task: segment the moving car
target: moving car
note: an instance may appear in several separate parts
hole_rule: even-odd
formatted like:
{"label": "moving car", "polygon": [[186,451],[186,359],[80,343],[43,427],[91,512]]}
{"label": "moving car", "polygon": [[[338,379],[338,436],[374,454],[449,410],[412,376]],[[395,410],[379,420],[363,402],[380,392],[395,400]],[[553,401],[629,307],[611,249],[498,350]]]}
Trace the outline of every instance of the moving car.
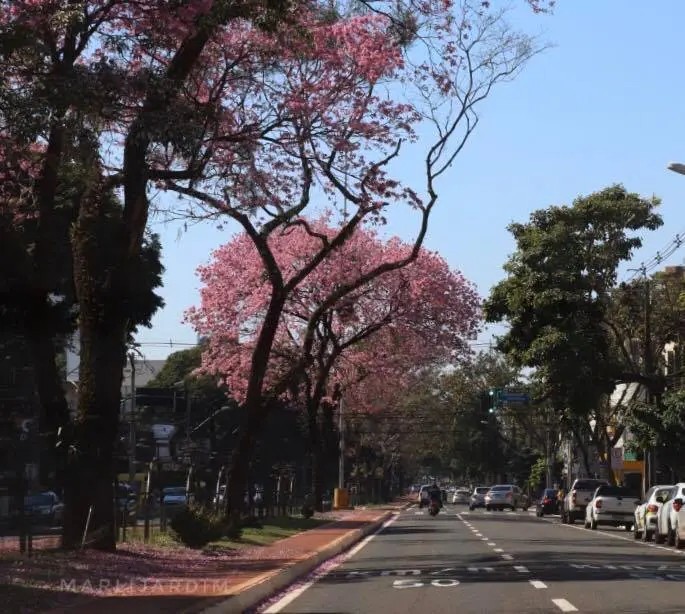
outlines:
{"label": "moving car", "polygon": [[528,507],[527,499],[518,486],[510,484],[492,486],[485,496],[485,506],[488,511],[493,509],[498,510],[502,510],[507,507],[513,511],[518,507],[525,511]]}
{"label": "moving car", "polygon": [[429,505],[429,491],[431,487],[429,483],[421,486],[418,492],[417,498],[417,502],[420,508]]}
{"label": "moving car", "polygon": [[463,489],[458,489],[453,493],[452,498],[452,504],[468,504],[470,497],[470,491]]}
{"label": "moving car", "polygon": [[485,497],[491,487],[480,486],[476,486],[471,496],[469,504],[469,508],[472,512],[475,508],[485,507]]}

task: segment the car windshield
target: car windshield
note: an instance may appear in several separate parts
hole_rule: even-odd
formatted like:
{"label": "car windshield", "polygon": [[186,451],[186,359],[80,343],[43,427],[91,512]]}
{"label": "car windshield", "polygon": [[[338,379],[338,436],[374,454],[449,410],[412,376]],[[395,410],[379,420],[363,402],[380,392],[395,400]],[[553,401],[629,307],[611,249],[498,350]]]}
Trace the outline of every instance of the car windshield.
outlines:
{"label": "car windshield", "polygon": [[491,491],[495,492],[499,492],[508,491],[512,490],[512,486],[505,485],[501,485],[499,486],[495,486],[490,489]]}
{"label": "car windshield", "polygon": [[574,489],[579,490],[594,490],[600,486],[606,485],[606,482],[599,480],[578,480],[574,485]]}
{"label": "car windshield", "polygon": [[459,490],[455,492],[459,495],[468,495],[469,493],[469,491],[463,490]]}
{"label": "car windshield", "polygon": [[666,489],[661,489],[657,490],[654,494],[654,499],[660,499],[665,500],[668,496],[671,490],[670,488],[664,488]]}
{"label": "car windshield", "polygon": [[186,492],[184,487],[172,487],[170,488],[164,488],[162,493],[166,496],[185,496]]}
{"label": "car windshield", "polygon": [[544,497],[553,497],[556,493],[557,492],[553,489],[546,489],[543,494]]}
{"label": "car windshield", "polygon": [[601,486],[597,491],[597,496],[622,497],[638,497],[637,493],[633,490],[628,488],[623,487],[611,486]]}
{"label": "car windshield", "polygon": [[50,505],[54,502],[51,496],[46,494],[38,494],[36,495],[32,495],[26,498],[26,504],[32,506],[45,506]]}
{"label": "car windshield", "polygon": [[478,494],[486,494],[490,489],[487,487],[477,487],[475,491],[477,495]]}

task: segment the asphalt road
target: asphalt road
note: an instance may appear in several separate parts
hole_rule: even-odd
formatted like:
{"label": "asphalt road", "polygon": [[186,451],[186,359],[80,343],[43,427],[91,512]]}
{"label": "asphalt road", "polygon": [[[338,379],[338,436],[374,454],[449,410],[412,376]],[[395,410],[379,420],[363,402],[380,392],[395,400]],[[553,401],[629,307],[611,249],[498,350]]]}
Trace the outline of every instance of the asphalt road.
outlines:
{"label": "asphalt road", "polygon": [[266,614],[343,613],[395,614],[423,612],[430,613],[556,613],[560,612],[685,613],[685,551],[634,541],[632,533],[612,528],[590,531],[579,525],[562,525],[557,518],[537,519],[533,512],[469,512],[461,506],[449,506],[434,519],[424,511],[412,507],[396,516],[383,530],[354,549],[336,566],[324,566],[310,582],[292,588],[262,612]]}

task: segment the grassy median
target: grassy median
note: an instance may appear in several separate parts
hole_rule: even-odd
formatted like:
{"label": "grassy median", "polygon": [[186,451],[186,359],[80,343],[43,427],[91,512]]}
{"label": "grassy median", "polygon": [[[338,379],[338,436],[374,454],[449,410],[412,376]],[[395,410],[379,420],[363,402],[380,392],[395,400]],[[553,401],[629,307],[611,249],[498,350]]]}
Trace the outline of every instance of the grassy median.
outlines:
{"label": "grassy median", "polygon": [[[214,550],[219,549],[233,549],[257,546],[266,546],[274,542],[330,522],[330,520],[313,518],[307,519],[298,516],[288,517],[267,518],[251,526],[244,527],[240,538],[234,539],[224,538],[210,543],[207,547]],[[161,546],[178,547],[178,542],[174,539],[172,531],[169,527],[165,533],[161,531],[159,525],[152,525],[150,529],[150,545]],[[140,523],[134,527],[127,527],[125,542],[144,542],[144,526]],[[121,530],[118,536],[122,537]]]}

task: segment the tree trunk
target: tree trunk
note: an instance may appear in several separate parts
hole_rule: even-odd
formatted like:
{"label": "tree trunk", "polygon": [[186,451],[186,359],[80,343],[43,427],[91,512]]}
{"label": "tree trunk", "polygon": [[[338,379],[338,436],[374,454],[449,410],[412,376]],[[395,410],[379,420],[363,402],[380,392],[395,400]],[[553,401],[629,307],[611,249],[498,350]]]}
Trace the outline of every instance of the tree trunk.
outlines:
{"label": "tree trunk", "polygon": [[323,511],[322,501],[323,497],[323,451],[319,428],[316,402],[309,398],[307,401],[307,421],[310,450],[311,474],[311,491],[315,508],[319,512]]}
{"label": "tree trunk", "polygon": [[[115,550],[114,500],[115,446],[118,436],[121,379],[125,360],[125,342],[127,327],[122,303],[126,297],[127,259],[123,259],[124,265],[117,268],[110,263],[123,261],[102,249],[102,242],[98,241],[99,230],[113,232],[104,222],[100,185],[97,176],[90,191],[83,198],[78,219],[73,232],[74,280],[79,309],[80,367],[78,411],[68,463],[68,476],[65,491],[66,513],[64,523],[64,545],[70,549],[80,544],[89,514],[90,518],[86,540],[86,547],[108,550]],[[123,238],[118,250],[123,251]]]}
{"label": "tree trunk", "polygon": [[241,513],[244,507],[244,495],[247,484],[247,480],[250,463],[257,437],[262,427],[269,410],[264,402],[245,405],[246,418],[240,431],[237,444],[232,451],[229,466],[226,491],[226,513],[229,524],[229,531],[234,534],[240,530]]}
{"label": "tree trunk", "polygon": [[[69,411],[56,362],[54,336],[45,330],[37,327],[30,330],[28,334],[36,387],[40,404],[39,424],[40,442],[40,482],[43,487],[62,491],[64,484],[64,473],[66,456],[62,453],[65,447],[56,448],[58,428],[67,428],[70,420]],[[50,468],[54,468],[54,483],[50,475]]]}
{"label": "tree trunk", "polygon": [[[585,443],[575,427],[571,428],[576,443],[576,447],[580,450],[581,455],[581,459],[587,476],[590,476],[591,472],[590,471],[589,452]],[[569,474],[569,479],[571,477]],[[570,467],[569,472],[570,474]]]}

